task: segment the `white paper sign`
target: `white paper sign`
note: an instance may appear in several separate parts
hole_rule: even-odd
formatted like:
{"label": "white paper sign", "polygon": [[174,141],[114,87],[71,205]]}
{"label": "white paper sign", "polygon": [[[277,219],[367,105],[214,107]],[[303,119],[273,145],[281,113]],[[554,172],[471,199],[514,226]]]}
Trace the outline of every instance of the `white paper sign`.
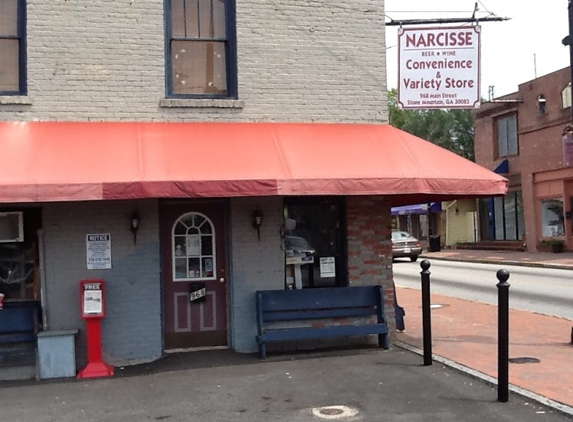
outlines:
{"label": "white paper sign", "polygon": [[335,257],[323,257],[321,258],[320,259],[320,274],[321,278],[327,278],[334,277],[336,276],[335,263]]}
{"label": "white paper sign", "polygon": [[186,246],[187,256],[200,256],[201,254],[201,249],[200,236],[196,235],[191,235],[186,237]]}
{"label": "white paper sign", "polygon": [[85,290],[84,293],[84,311],[83,309],[84,314],[102,314],[103,310],[102,291],[100,290]]}
{"label": "white paper sign", "polygon": [[111,234],[87,234],[86,239],[87,265],[87,270],[100,269],[112,269],[111,250]]}
{"label": "white paper sign", "polygon": [[466,109],[479,108],[480,101],[480,26],[468,26],[466,27],[406,28],[400,28],[398,33],[399,40],[398,105],[405,109],[451,109],[455,108]]}

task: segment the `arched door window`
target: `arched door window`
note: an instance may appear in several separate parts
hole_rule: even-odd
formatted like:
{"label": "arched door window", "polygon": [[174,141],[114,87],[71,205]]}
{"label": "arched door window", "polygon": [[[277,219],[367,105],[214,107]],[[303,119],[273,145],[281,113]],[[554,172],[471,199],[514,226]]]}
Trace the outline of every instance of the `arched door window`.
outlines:
{"label": "arched door window", "polygon": [[215,269],[215,233],[213,224],[205,215],[194,212],[183,214],[175,223],[172,232],[173,281],[208,280],[212,280],[216,278]]}

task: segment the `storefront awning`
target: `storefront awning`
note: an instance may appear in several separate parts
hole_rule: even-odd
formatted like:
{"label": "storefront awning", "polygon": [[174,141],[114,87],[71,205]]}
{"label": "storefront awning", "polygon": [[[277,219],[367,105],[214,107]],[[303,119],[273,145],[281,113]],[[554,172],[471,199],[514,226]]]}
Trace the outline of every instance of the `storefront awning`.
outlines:
{"label": "storefront awning", "polygon": [[0,203],[151,198],[227,197],[282,195],[391,195],[394,206],[469,197],[487,197],[503,195],[507,192],[507,179],[439,147],[388,125],[358,124],[242,123],[131,123],[108,122],[0,122]]}
{"label": "storefront awning", "polygon": [[400,215],[421,214],[441,212],[442,210],[441,202],[433,202],[430,206],[428,211],[428,204],[421,204],[407,205],[399,207],[392,207],[391,211],[392,215]]}

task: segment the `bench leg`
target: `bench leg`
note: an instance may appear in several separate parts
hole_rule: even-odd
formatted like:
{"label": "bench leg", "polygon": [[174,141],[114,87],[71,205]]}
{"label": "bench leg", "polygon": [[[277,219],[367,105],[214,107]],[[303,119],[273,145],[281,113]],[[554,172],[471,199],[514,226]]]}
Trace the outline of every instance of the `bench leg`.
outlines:
{"label": "bench leg", "polygon": [[379,334],[378,337],[379,347],[383,348],[386,350],[390,349],[389,348],[389,338],[388,334]]}
{"label": "bench leg", "polygon": [[266,354],[266,347],[265,343],[261,341],[260,343],[259,341],[259,352],[260,356],[262,359],[266,359],[267,355]]}

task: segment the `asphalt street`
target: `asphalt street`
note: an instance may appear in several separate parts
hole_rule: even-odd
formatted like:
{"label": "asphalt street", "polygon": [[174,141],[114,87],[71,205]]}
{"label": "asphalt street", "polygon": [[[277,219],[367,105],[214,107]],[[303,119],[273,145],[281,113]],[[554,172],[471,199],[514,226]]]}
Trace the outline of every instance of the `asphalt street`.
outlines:
{"label": "asphalt street", "polygon": [[[569,270],[493,264],[431,260],[431,291],[437,293],[449,296],[492,304],[497,304],[497,283],[496,272],[502,268],[507,269],[510,274],[510,308],[523,310],[573,319],[573,282],[573,273]],[[421,260],[415,263],[404,260],[396,260],[393,266],[395,284],[402,287],[420,288],[421,284],[420,275],[421,270],[420,265]]]}

